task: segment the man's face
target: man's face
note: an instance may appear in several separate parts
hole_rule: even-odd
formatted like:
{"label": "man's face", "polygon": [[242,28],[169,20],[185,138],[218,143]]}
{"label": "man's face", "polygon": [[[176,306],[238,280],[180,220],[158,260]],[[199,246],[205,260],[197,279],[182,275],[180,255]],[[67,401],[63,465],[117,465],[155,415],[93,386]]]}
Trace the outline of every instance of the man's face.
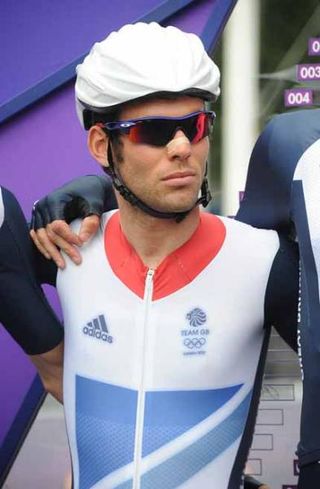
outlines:
{"label": "man's face", "polygon": [[[145,144],[131,142],[126,135],[120,136],[122,147],[122,162],[115,162],[124,182],[130,190],[144,202],[153,208],[165,212],[177,212],[190,209],[196,201],[204,176],[209,146],[207,137],[192,145],[184,136],[182,131],[178,130],[169,145],[162,147],[158,147]],[[132,105],[121,112],[120,119],[124,120],[152,116],[181,117],[191,113],[203,110],[203,100],[192,97],[184,97],[172,100],[165,99],[149,101]]]}

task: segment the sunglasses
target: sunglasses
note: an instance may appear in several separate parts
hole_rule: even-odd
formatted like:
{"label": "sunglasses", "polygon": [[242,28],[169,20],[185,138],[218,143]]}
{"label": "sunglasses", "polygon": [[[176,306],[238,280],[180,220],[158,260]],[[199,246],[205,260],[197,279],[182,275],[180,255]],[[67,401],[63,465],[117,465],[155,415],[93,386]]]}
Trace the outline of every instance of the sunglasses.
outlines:
{"label": "sunglasses", "polygon": [[131,142],[145,144],[156,146],[165,146],[171,141],[178,130],[182,131],[192,144],[196,143],[208,136],[212,127],[215,117],[215,113],[211,111],[198,111],[182,117],[172,117],[154,116],[115,122],[104,123],[103,126],[108,131],[118,131],[118,133],[127,135]]}

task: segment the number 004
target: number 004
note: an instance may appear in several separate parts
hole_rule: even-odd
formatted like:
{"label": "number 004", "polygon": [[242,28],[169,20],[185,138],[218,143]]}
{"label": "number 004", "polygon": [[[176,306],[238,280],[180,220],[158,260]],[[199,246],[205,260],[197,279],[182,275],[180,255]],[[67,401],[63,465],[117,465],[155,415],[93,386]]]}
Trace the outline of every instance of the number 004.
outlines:
{"label": "number 004", "polygon": [[311,100],[310,93],[306,92],[308,93],[295,92],[297,93],[290,92],[292,93],[289,93],[287,99],[290,105],[294,105],[307,104],[311,102]]}

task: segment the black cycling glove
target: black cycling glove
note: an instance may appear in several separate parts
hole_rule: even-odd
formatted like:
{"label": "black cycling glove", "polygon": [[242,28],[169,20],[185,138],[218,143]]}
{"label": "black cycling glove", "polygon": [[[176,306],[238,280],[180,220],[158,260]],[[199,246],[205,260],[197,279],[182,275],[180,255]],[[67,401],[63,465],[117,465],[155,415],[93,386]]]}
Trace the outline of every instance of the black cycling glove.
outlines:
{"label": "black cycling glove", "polygon": [[77,178],[57,189],[35,203],[32,212],[31,228],[35,230],[43,227],[55,220],[63,220],[69,223],[77,218],[83,218],[92,215],[96,215],[100,216],[103,212],[117,208],[117,204],[110,178],[103,176],[91,175]]}

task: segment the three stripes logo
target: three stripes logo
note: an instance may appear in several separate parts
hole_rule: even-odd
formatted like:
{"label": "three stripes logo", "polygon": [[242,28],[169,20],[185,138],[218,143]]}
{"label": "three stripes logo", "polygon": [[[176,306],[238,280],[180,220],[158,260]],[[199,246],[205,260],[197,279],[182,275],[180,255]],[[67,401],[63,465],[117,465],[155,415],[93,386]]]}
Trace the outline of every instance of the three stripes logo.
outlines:
{"label": "three stripes logo", "polygon": [[89,322],[84,326],[82,330],[84,334],[95,338],[99,340],[111,343],[113,342],[113,336],[110,335],[108,329],[104,315],[99,315],[98,317]]}

